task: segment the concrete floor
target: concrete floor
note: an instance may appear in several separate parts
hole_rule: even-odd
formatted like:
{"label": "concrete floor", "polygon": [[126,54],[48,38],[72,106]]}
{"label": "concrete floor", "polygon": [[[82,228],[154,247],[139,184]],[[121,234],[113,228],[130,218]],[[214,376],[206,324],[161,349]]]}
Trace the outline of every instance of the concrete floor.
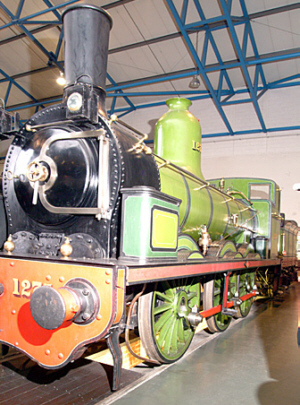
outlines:
{"label": "concrete floor", "polygon": [[229,329],[165,370],[155,377],[113,402],[116,405],[177,404],[220,405],[300,405],[300,348],[297,343],[298,313],[300,317],[300,283],[294,283],[285,294],[268,303],[256,302],[249,316],[240,322],[232,323]]}

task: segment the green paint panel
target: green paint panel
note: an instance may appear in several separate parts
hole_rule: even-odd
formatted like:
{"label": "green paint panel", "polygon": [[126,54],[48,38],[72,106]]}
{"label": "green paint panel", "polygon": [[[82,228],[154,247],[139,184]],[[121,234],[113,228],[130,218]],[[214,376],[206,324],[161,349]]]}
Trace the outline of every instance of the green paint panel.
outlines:
{"label": "green paint panel", "polygon": [[260,201],[253,201],[253,208],[257,209],[258,214],[257,216],[258,220],[258,224],[257,231],[258,234],[265,237],[270,238],[271,225],[270,221],[272,209],[271,204],[269,201],[262,200]]}
{"label": "green paint panel", "polygon": [[171,249],[173,250],[177,248],[178,224],[178,214],[155,208],[152,213],[152,237],[151,244],[153,248]]}
{"label": "green paint panel", "polygon": [[188,260],[191,260],[195,259],[193,260],[198,259],[196,260],[202,259],[204,258],[202,254],[198,252],[193,252],[188,256]]}
{"label": "green paint panel", "polygon": [[156,258],[177,258],[178,216],[180,201],[174,198],[147,187],[137,187],[135,188],[122,190],[123,197],[122,216],[121,243],[121,248],[120,257],[128,257],[146,260]]}
{"label": "green paint panel", "polygon": [[197,244],[192,238],[187,235],[179,235],[178,242],[178,250],[199,251],[199,248]]}

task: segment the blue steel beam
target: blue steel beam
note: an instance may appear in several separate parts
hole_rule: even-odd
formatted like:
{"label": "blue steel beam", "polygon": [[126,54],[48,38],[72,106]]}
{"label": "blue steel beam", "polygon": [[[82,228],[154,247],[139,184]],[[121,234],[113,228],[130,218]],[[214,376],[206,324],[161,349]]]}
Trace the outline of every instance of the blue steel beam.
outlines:
{"label": "blue steel beam", "polygon": [[[148,77],[144,79],[136,80],[132,81],[130,83],[122,83],[113,88],[113,90],[133,87],[137,87],[138,85],[153,84],[163,81],[169,81],[175,79],[185,78],[189,77],[194,76],[197,71],[192,69],[188,69],[187,71],[180,71],[167,73],[163,75]],[[293,59],[300,58],[300,48],[299,48],[293,50],[276,52],[271,54],[261,55],[259,60],[249,58],[245,61],[247,66],[255,66],[262,63],[262,64],[288,60]],[[207,73],[228,69],[238,68],[242,66],[239,61],[227,61],[221,66],[218,64],[207,65],[205,68]],[[33,71],[25,72],[12,76],[13,79],[17,79],[20,77],[22,77],[41,71],[42,69],[38,69],[37,71]],[[9,78],[3,78],[5,79],[0,79],[0,83],[4,82],[9,81]],[[288,78],[283,78],[282,81],[289,80],[293,80]],[[49,69],[49,67],[45,67],[44,69]],[[111,90],[110,86],[108,90]],[[142,84],[141,80],[143,80]]]}
{"label": "blue steel beam", "polygon": [[295,75],[294,75],[278,80],[274,81],[270,83],[270,86],[275,85],[286,82],[287,81],[291,81],[296,79],[300,79],[300,73]]}
{"label": "blue steel beam", "polygon": [[[135,107],[128,97],[129,96],[124,96],[122,95],[123,91],[122,90],[118,90],[119,95],[122,96],[127,103],[133,111],[135,108]],[[111,76],[107,73],[107,77],[112,84],[113,85],[117,85],[117,84]],[[115,94],[115,99],[113,103],[113,108],[114,108],[116,101],[116,97],[117,97]]]}
{"label": "blue steel beam", "polygon": [[[286,126],[284,127],[267,128],[267,132],[277,132],[291,130],[299,130],[300,126]],[[166,104],[163,100],[159,102],[151,103],[135,106],[136,110],[158,106],[162,106]],[[115,111],[108,110],[108,113],[117,113],[119,117],[121,117],[131,112],[133,110],[126,108],[128,107],[124,107],[113,110]],[[247,130],[241,131],[234,131],[233,135],[240,135],[256,133],[261,133],[264,131],[258,128],[258,129]],[[15,108],[8,108],[7,111],[12,111],[24,109],[33,106],[39,106],[42,104],[38,102],[30,105],[19,106]],[[203,134],[203,137],[211,137],[228,136],[233,134],[226,132],[221,132],[223,133]],[[206,98],[210,98],[210,95],[208,93],[205,95],[197,96],[193,97],[189,97],[190,100],[195,101],[200,100]],[[61,102],[62,97],[49,100],[43,100],[43,104],[49,104],[54,103]],[[123,93],[122,96],[128,96],[141,95],[136,93]],[[236,93],[244,93],[248,90],[244,89],[239,89]],[[115,94],[108,93],[106,97],[114,97]],[[282,86],[287,86],[289,83],[283,83]],[[300,85],[300,80],[297,84]],[[280,84],[277,86],[280,88]]]}
{"label": "blue steel beam", "polygon": [[178,27],[182,34],[186,44],[191,53],[199,71],[210,93],[212,99],[218,111],[221,116],[226,127],[231,134],[233,134],[233,131],[229,122],[225,114],[211,83],[195,49],[185,28],[183,24],[176,8],[172,0],[166,0],[171,13],[175,20]]}
{"label": "blue steel beam", "polygon": [[[252,57],[246,59],[244,64],[248,67],[251,66],[255,66],[259,64],[263,64],[282,61],[292,59],[300,58],[300,48],[295,48],[297,49],[293,49],[286,51],[281,51],[269,54],[260,55],[258,60]],[[226,69],[241,68],[242,66],[241,62],[237,61],[227,61],[229,62],[224,62],[224,66],[216,65],[209,66],[206,68],[207,72],[219,71],[221,69]]]}
{"label": "blue steel beam", "polygon": [[180,17],[183,24],[185,24],[187,13],[189,2],[189,0],[184,0],[182,5]]}
{"label": "blue steel beam", "polygon": [[53,21],[45,20],[31,20],[22,23],[22,26],[31,25],[48,25],[59,26],[57,25],[62,24],[58,21],[60,20],[51,20]]}
{"label": "blue steel beam", "polygon": [[286,83],[287,82],[280,84],[269,84],[269,88],[272,89],[278,89],[282,88],[298,86],[300,85],[300,81],[296,81],[298,82],[294,82]]}
{"label": "blue steel beam", "polygon": [[242,70],[252,101],[255,110],[261,126],[263,131],[266,132],[266,128],[258,102],[251,80],[246,64],[245,58],[241,49],[237,35],[234,27],[232,22],[230,12],[226,0],[220,0],[220,5],[222,9],[227,22],[231,37],[234,44],[235,50],[239,58],[241,65]]}
{"label": "blue steel beam", "polygon": [[63,41],[64,35],[64,31],[63,27],[62,27],[59,38],[56,49],[55,54],[56,59],[58,59],[58,58],[61,48]]}
{"label": "blue steel beam", "polygon": [[294,3],[288,4],[271,9],[264,10],[262,11],[256,12],[249,14],[250,19],[255,19],[271,15],[278,14],[291,11],[298,9],[300,9],[300,3],[298,2]]}
{"label": "blue steel beam", "polygon": [[15,17],[17,19],[19,19],[20,16],[24,5],[25,0],[20,0],[19,3]]}
{"label": "blue steel beam", "polygon": [[[277,127],[267,128],[267,132],[271,133],[275,132],[288,131],[298,131],[300,130],[300,126],[288,126],[284,127]],[[264,133],[264,131],[260,128],[256,128],[258,129],[234,131],[234,135],[247,135],[251,134]],[[202,138],[208,138],[221,137],[228,136],[231,134],[224,132],[221,133],[205,134],[202,134]]]}
{"label": "blue steel beam", "polygon": [[20,105],[16,106],[12,106],[5,109],[8,111],[17,111],[27,109],[33,107],[42,107],[45,105],[47,105],[53,103],[58,103],[62,101],[62,96],[58,97],[57,97],[50,99],[52,100],[46,100],[38,101],[28,104],[27,103]]}
{"label": "blue steel beam", "polygon": [[[41,15],[43,15],[50,12],[53,12],[61,8],[63,8],[75,3],[76,3],[82,0],[70,0],[55,6],[48,7],[48,8],[24,17],[17,20],[13,20],[10,22],[1,26],[0,25],[0,30],[14,25],[17,24],[24,24],[28,23],[28,21]],[[107,4],[102,6],[103,8],[108,9],[124,4],[135,0],[116,0],[115,2]]]}
{"label": "blue steel beam", "polygon": [[[55,55],[56,60],[57,60],[60,52],[64,36],[64,34],[63,25],[60,32],[60,34],[56,48]],[[52,12],[61,24],[62,23],[61,16],[61,15],[56,8]],[[52,8],[53,6],[53,5],[50,0],[43,0],[45,4],[46,4],[48,8]]]}
{"label": "blue steel beam", "polygon": [[116,94],[113,98],[110,110],[111,115],[115,110],[115,108],[117,97],[117,96]]}
{"label": "blue steel beam", "polygon": [[4,104],[6,107],[7,103],[10,93],[12,85],[12,84],[11,80],[8,85],[8,86],[4,100]]}
{"label": "blue steel beam", "polygon": [[[196,96],[188,98],[196,100],[212,98],[209,92],[204,90],[198,91],[187,90],[179,91],[165,91],[137,92],[125,92],[119,93],[119,90],[112,92],[107,92],[106,97],[109,98],[123,97],[121,98],[130,97],[134,97],[157,96],[175,96],[179,94],[189,96]],[[47,100],[42,100],[35,103],[28,104],[22,105],[11,106],[8,108],[10,111],[14,111],[20,109],[28,108],[43,103],[45,104],[63,100],[61,96],[54,98],[56,99],[51,98]],[[222,90],[221,96],[231,98],[233,97],[229,90]],[[248,89],[240,89],[235,92],[235,94],[243,94],[248,93]],[[244,100],[237,100],[232,103],[246,102],[250,102],[252,100],[246,99]],[[138,108],[145,108],[148,106],[154,106],[149,104],[145,103]],[[289,84],[283,84],[275,87],[278,88],[287,87]],[[129,110],[133,111],[138,106],[134,106]],[[264,90],[261,86],[258,90],[262,91]],[[300,81],[295,84],[300,85]],[[160,102],[163,104],[165,102]],[[121,110],[124,111],[124,108]]]}
{"label": "blue steel beam", "polygon": [[[280,9],[280,12],[289,11],[294,8],[299,6],[299,4],[293,4],[285,7],[281,7],[276,9],[266,10],[257,14],[259,18],[263,12],[263,15],[268,15],[269,11],[271,13],[279,12],[276,10]],[[240,66],[239,62],[234,63],[230,65],[226,62],[224,62],[224,66],[219,66],[209,67],[208,71],[216,71],[220,69],[228,69]],[[148,45],[149,41],[145,41],[140,43],[134,44],[127,46],[110,50],[110,53],[118,52],[128,48],[139,46]],[[295,52],[291,54],[287,54],[283,57],[278,58],[278,60],[288,59],[292,57],[300,57],[300,52],[295,51]],[[149,42],[156,42],[169,39],[170,35],[167,36],[153,39]],[[264,60],[260,60],[260,62],[266,63],[272,60],[266,59]],[[250,64],[260,63],[255,60],[254,61],[250,61]],[[109,5],[104,7],[112,6],[117,3],[112,3]],[[277,60],[277,56],[274,56],[273,62]],[[55,9],[62,6],[62,5],[56,7],[52,7],[51,9]],[[248,17],[251,18],[252,15],[256,17],[257,12],[256,14],[252,14]],[[171,34],[172,37],[176,34]],[[48,12],[49,10],[43,11]],[[72,2],[68,2],[68,4],[70,3]]]}
{"label": "blue steel beam", "polygon": [[[206,25],[210,26],[210,28],[216,30],[223,29],[227,27],[226,20],[224,16],[219,16],[217,17],[209,18],[202,21],[199,21],[191,23],[185,24],[185,27],[187,31],[194,31],[195,29],[204,30]],[[234,17],[233,19],[233,23],[239,25],[239,24],[243,24],[245,21],[243,17]]]}
{"label": "blue steel beam", "polygon": [[[117,88],[113,89],[113,87],[107,89],[107,98],[120,96],[123,97],[136,97],[159,96],[173,96],[180,95],[193,96],[197,96],[197,100],[211,98],[210,93],[205,90],[194,90],[196,91],[188,90],[165,91],[137,92],[128,91],[120,93],[117,85]],[[290,77],[291,82],[287,83],[284,79],[277,82],[269,83],[269,87],[272,89],[277,89],[296,86],[300,86],[300,81],[294,81],[295,79],[300,78],[300,75],[295,75]],[[234,95],[241,94],[248,94],[248,89],[246,88],[235,90],[235,94],[231,94],[229,90],[222,90],[221,97],[226,97],[221,103],[225,105]],[[37,105],[37,103],[30,104],[26,102],[26,105],[21,104],[13,106],[10,106],[9,110],[14,111],[21,109],[28,108]],[[258,86],[257,91],[260,92],[258,97],[260,97],[267,91],[262,86]],[[52,98],[48,100],[42,100],[38,102],[39,104],[55,102]],[[152,106],[152,104],[144,103],[141,108],[146,108]],[[232,100],[229,104],[238,104],[240,100]],[[62,97],[58,96],[55,99],[56,102],[61,101]],[[246,99],[242,102],[251,101],[250,99]],[[135,87],[138,85],[136,83]]]}
{"label": "blue steel beam", "polygon": [[[59,21],[61,22],[61,16],[59,12],[58,13],[57,9],[53,9],[52,12]],[[48,8],[49,9],[54,7],[50,0],[43,0],[43,1],[46,5]]]}
{"label": "blue steel beam", "polygon": [[[14,25],[17,24],[21,24],[26,22],[31,19],[47,13],[67,6],[80,1],[81,0],[70,0],[68,1],[63,3],[59,5],[47,8],[48,9],[42,10],[40,11],[19,19],[10,21],[10,22],[1,26],[0,25],[0,30]],[[0,1],[1,8],[3,3],[1,2]]]}
{"label": "blue steel beam", "polygon": [[34,102],[38,102],[38,100],[32,96],[29,92],[14,80],[5,72],[0,68],[0,74],[1,74],[8,79],[9,82],[11,83],[27,96],[29,98]]}
{"label": "blue steel beam", "polygon": [[[204,27],[206,31],[205,34],[205,39],[208,38],[206,42],[206,48],[205,53],[207,54],[208,47],[208,43],[210,42],[216,57],[221,68],[224,64],[222,58],[208,24],[205,24]],[[229,88],[229,91],[230,89],[233,94],[234,92],[233,87],[227,71],[228,70],[221,70],[220,74],[218,90],[218,98],[220,102],[220,98],[219,95],[222,89],[224,81],[223,79],[225,79]],[[207,20],[205,16],[204,12],[199,2],[199,0],[194,0],[194,3],[196,7],[198,14],[202,21],[206,21]],[[205,69],[205,64],[201,59],[202,64]],[[204,48],[203,50],[203,55],[204,53]],[[206,59],[206,54],[205,56],[205,61]]]}
{"label": "blue steel beam", "polygon": [[[126,97],[144,95],[163,95],[169,92],[150,92],[136,93],[130,92],[124,93],[120,93],[121,87],[117,90],[117,84],[116,86],[116,93],[108,93],[108,97],[115,97],[120,96],[124,98]],[[264,61],[255,59],[247,61],[246,60],[247,64],[260,66],[261,63],[267,63],[272,61],[276,61],[277,56],[276,55],[272,57],[266,57]],[[259,66],[255,74],[255,80],[256,86],[254,86],[254,90],[261,91],[259,95],[260,97],[264,93],[266,89],[261,89],[261,87],[258,87],[258,76],[262,74]],[[300,57],[300,52],[297,50],[292,50],[291,54],[281,55],[279,56],[279,60],[289,59],[291,57]],[[220,84],[217,90],[215,93],[219,95],[219,97],[227,95],[226,99],[232,98],[233,95],[226,93]],[[274,84],[273,87],[270,86],[269,88],[277,88],[286,87],[294,85],[299,85],[299,82],[293,82],[291,83],[282,83]],[[218,66],[218,70],[223,71],[230,68],[237,67],[232,64],[228,65],[225,61],[224,65]],[[234,24],[245,24],[246,19],[245,17],[241,18],[236,18],[235,16],[234,20]],[[133,110],[132,108],[128,109],[125,108],[117,111],[123,114],[126,114]],[[195,99],[198,99],[210,97],[210,93],[205,94],[195,97]],[[145,108],[149,107],[153,105],[158,105],[155,103],[150,104],[144,104],[138,108]],[[216,69],[216,65],[215,67],[211,66],[206,69],[209,73],[209,69],[214,72]],[[164,81],[171,80],[174,75],[171,76],[171,78],[167,77],[169,75],[166,75]],[[179,91],[177,91],[172,94],[187,94],[189,93],[182,93]],[[156,82],[154,78],[154,81],[148,78],[150,80],[149,84],[152,84]],[[131,87],[137,87],[137,82],[134,82]],[[184,0],[186,5],[185,6],[186,10],[187,8],[188,0]],[[212,27],[211,30],[220,28],[218,27]],[[220,83],[221,83],[224,77],[220,77]],[[237,103],[241,101],[230,101],[233,103]],[[246,99],[241,102],[247,102],[250,101]],[[109,91],[112,90],[113,86],[107,90]],[[222,15],[223,21],[225,21],[225,17]],[[206,21],[202,21],[203,25],[205,25]],[[241,66],[240,62],[235,62],[240,66]],[[54,7],[55,9],[60,7],[63,5],[57,6],[59,7]],[[180,77],[187,77],[185,74]],[[53,98],[49,103],[54,102]],[[190,72],[190,76],[191,75],[195,74]],[[45,11],[49,13],[49,10]],[[61,101],[58,98],[57,101]],[[28,106],[27,106],[23,108],[28,108]],[[67,3],[72,3],[71,1]],[[266,14],[268,11],[266,9]],[[212,23],[214,21],[209,21]],[[46,2],[47,0],[43,0]],[[163,80],[159,79],[159,81]],[[45,103],[45,101],[42,102]]]}
{"label": "blue steel beam", "polygon": [[[259,54],[254,35],[250,21],[250,18],[244,0],[240,0],[240,3],[242,11],[244,16],[247,20],[246,24],[247,28],[247,35],[249,36],[254,54],[256,59],[258,60],[259,58]],[[256,66],[256,70],[259,71],[261,78],[264,87],[267,87],[267,84],[262,66],[261,67],[261,63]],[[246,58],[246,51],[245,53],[245,60]]]}
{"label": "blue steel beam", "polygon": [[[18,21],[18,25],[23,31],[31,40],[48,58],[49,64],[53,63],[57,65],[57,67],[61,70],[63,70],[63,67],[60,62],[57,61],[56,57],[53,53],[48,51],[34,36],[24,25],[20,23],[20,19],[17,18],[17,15],[15,15],[4,5],[2,1],[0,1],[0,5],[2,8],[12,21]],[[20,8],[20,13],[21,11],[20,7],[19,6],[18,12]]]}
{"label": "blue steel beam", "polygon": [[[295,3],[284,6],[272,9],[268,9],[263,11],[250,14],[247,14],[247,17],[232,17],[234,25],[245,24],[247,21],[258,18],[279,13],[283,13],[286,11],[292,11],[296,9],[300,8],[300,3]],[[227,29],[226,19],[223,15],[219,17],[215,17],[204,21],[200,21],[190,24],[185,24],[186,30],[190,33],[205,30],[204,25],[209,27],[211,31],[223,29]],[[156,43],[181,37],[180,31],[175,33],[162,36],[155,38],[145,40],[111,50],[112,53],[118,52],[122,52],[126,50],[137,48],[150,45]],[[102,7],[107,8],[116,3],[110,3],[112,4]],[[190,0],[184,0],[187,6]],[[217,21],[222,21],[222,25],[221,23]],[[182,20],[183,22],[183,18],[181,15]],[[255,43],[254,36],[253,38]]]}

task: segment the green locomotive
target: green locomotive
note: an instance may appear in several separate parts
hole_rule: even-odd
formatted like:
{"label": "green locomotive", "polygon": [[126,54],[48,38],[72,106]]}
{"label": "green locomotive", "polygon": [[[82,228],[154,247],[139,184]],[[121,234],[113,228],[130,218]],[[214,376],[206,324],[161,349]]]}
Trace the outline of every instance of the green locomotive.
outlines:
{"label": "green locomotive", "polygon": [[[145,222],[150,223],[145,218],[145,212],[151,210],[157,202],[150,203],[146,209],[140,210],[135,206],[127,204],[127,197],[134,192],[141,206],[145,207],[145,201],[154,198],[155,191],[148,188],[131,190],[123,190],[126,202],[123,208],[123,225],[126,235],[124,241],[130,239],[130,244],[122,243],[122,256],[133,259],[148,260],[156,258],[177,259],[179,252],[186,251],[190,252],[190,258],[222,257],[226,254],[233,258],[245,257],[251,253],[251,257],[278,257],[278,241],[280,229],[280,190],[272,180],[243,178],[204,180],[201,170],[201,131],[199,121],[187,110],[191,103],[188,99],[175,98],[167,101],[170,110],[157,122],[154,143],[154,154],[160,176],[161,190],[158,194],[170,200],[161,204],[165,215],[155,216],[151,229],[151,225],[145,233]],[[155,244],[149,237],[157,234],[162,238],[158,251]],[[174,219],[178,214],[178,226]]]}
{"label": "green locomotive", "polygon": [[[9,235],[0,254],[0,343],[20,350],[44,367],[52,369],[62,367],[81,356],[90,344],[106,339],[114,359],[113,389],[118,388],[122,359],[119,337],[122,332],[137,327],[149,359],[159,363],[176,361],[186,352],[198,324],[205,319],[210,332],[225,331],[233,317],[246,317],[256,294],[255,269],[280,271],[281,260],[277,258],[280,239],[280,190],[273,180],[242,178],[204,180],[201,170],[201,131],[199,121],[189,112],[190,100],[176,98],[168,100],[169,111],[158,121],[155,134],[154,154],[143,142],[144,138],[122,121],[107,116],[105,106],[105,83],[109,32],[113,21],[108,13],[96,7],[81,4],[68,8],[63,15],[65,42],[65,75],[67,82],[62,103],[48,107],[34,114],[23,127],[13,126],[13,116],[1,109],[0,132],[14,137],[6,158],[3,177],[2,227]],[[291,246],[286,232],[285,246]]]}
{"label": "green locomotive", "polygon": [[[169,111],[161,117],[156,126],[154,144],[154,154],[160,178],[161,192],[147,187],[137,187],[123,190],[123,201],[121,243],[121,259],[149,264],[158,260],[162,263],[178,262],[187,263],[245,260],[273,259],[278,256],[281,217],[280,212],[280,189],[273,180],[249,178],[234,178],[205,181],[201,171],[201,131],[199,121],[187,110],[191,103],[188,99],[174,98],[167,101]],[[245,317],[249,313],[253,299],[251,293],[255,287],[255,271],[251,269],[224,274],[220,273],[198,277],[167,281],[155,284],[139,300],[139,329],[142,342],[150,358],[163,362],[175,361],[184,354],[195,332],[188,321],[193,319],[192,308],[198,313],[200,305],[205,312],[220,305],[220,312],[206,318],[210,332],[223,331],[229,326],[232,317]],[[233,300],[233,308],[224,308],[224,291],[228,291],[226,300]],[[203,301],[199,300],[203,290]],[[249,297],[243,301],[239,297]]]}

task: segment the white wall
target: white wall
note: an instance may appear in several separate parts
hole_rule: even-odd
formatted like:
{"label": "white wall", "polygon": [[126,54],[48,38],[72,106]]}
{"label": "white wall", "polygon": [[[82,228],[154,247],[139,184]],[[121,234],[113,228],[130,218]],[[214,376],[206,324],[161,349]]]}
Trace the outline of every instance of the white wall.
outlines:
{"label": "white wall", "polygon": [[[300,130],[296,131],[274,132],[266,134],[260,134],[211,138],[203,138],[202,143],[202,170],[205,178],[224,177],[235,176],[268,178],[274,180],[282,188],[281,205],[281,211],[286,213],[286,218],[295,219],[300,225],[300,193],[292,189],[294,183],[300,183]],[[283,89],[268,91],[259,101],[261,109],[267,128],[283,127],[300,125],[300,86]],[[226,129],[216,109],[210,100],[194,102],[190,109],[193,114],[200,120],[203,134],[226,132]],[[226,107],[226,114],[234,131],[260,128],[257,117],[252,105],[248,103]],[[156,121],[168,108],[163,106],[133,112],[122,119],[146,134],[150,132],[150,138],[153,138],[153,129]]]}
{"label": "white wall", "polygon": [[206,178],[239,176],[244,177],[260,177],[274,180],[282,189],[281,196],[281,211],[286,213],[287,219],[295,219],[300,226],[300,193],[293,190],[293,184],[300,182],[300,131],[289,134],[273,134],[270,136],[246,136],[235,139],[231,137],[211,139],[203,141],[202,154],[202,167],[203,173]]}

